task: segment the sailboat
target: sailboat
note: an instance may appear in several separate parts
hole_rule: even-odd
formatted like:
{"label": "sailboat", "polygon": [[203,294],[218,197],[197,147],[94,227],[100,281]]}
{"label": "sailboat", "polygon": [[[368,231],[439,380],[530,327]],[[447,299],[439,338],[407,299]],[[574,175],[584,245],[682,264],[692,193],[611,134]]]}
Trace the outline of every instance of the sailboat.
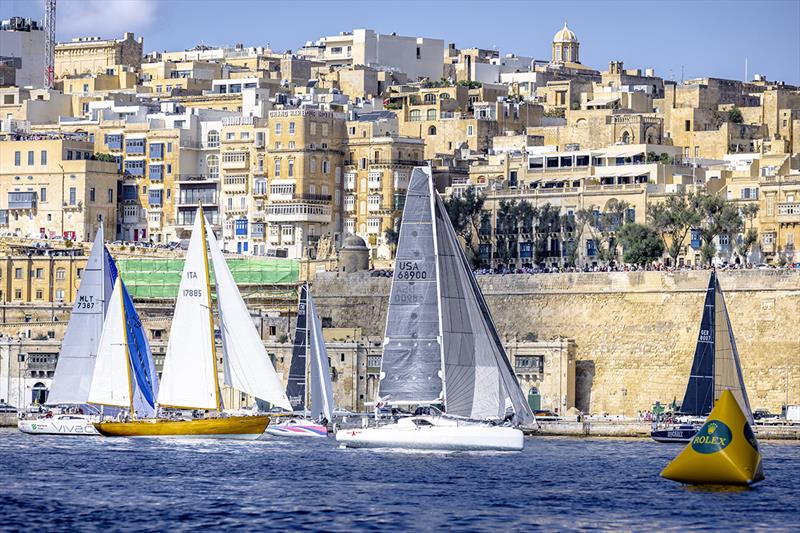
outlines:
{"label": "sailboat", "polygon": [[276,436],[297,436],[327,437],[327,422],[331,421],[334,407],[330,367],[327,351],[323,338],[321,324],[308,284],[304,284],[299,291],[298,311],[293,350],[286,392],[296,416],[278,424],[270,424],[265,433]]}
{"label": "sailboat", "polygon": [[94,424],[98,431],[107,436],[142,437],[190,437],[252,439],[259,438],[269,423],[269,416],[223,416],[218,379],[208,258],[210,252],[216,284],[220,332],[222,339],[225,383],[238,390],[287,409],[290,405],[213,233],[206,223],[202,208],[198,208],[181,278],[157,401],[159,408],[204,410],[214,412],[209,417],[188,419],[155,417],[125,421],[106,421]]}
{"label": "sailboat", "polygon": [[742,374],[740,361],[723,294],[715,270],[712,270],[707,288],[700,328],[691,371],[680,411],[681,416],[690,418],[688,422],[652,430],[651,437],[658,442],[674,442],[687,443],[695,436],[724,390],[730,390],[751,425],[754,421]]}
{"label": "sailboat", "polygon": [[383,426],[359,429],[342,429],[336,433],[337,442],[346,447],[381,447],[414,449],[519,451],[524,447],[523,432],[515,426],[534,424],[535,420],[515,376],[486,303],[449,219],[442,200],[434,190],[430,167],[414,167],[406,196],[387,316],[377,403],[416,407],[415,415]]}
{"label": "sailboat", "polygon": [[92,423],[93,417],[83,412],[87,408],[88,396],[98,347],[114,281],[111,276],[117,274],[110,255],[105,247],[102,222],[95,237],[91,251],[81,277],[81,281],[66,329],[46,406],[71,406],[69,413],[48,414],[44,417],[20,420],[17,425],[20,431],[32,434],[76,435],[98,435]]}

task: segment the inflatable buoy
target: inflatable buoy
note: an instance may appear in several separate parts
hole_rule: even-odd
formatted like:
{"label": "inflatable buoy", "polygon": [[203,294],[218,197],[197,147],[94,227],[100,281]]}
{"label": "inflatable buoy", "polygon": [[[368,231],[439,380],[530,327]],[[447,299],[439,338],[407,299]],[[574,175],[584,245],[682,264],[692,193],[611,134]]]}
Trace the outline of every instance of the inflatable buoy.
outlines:
{"label": "inflatable buoy", "polygon": [[749,485],[764,479],[759,448],[755,435],[737,401],[729,390],[724,390],[705,423],[682,452],[660,473],[662,477],[678,482],[697,485],[716,484]]}

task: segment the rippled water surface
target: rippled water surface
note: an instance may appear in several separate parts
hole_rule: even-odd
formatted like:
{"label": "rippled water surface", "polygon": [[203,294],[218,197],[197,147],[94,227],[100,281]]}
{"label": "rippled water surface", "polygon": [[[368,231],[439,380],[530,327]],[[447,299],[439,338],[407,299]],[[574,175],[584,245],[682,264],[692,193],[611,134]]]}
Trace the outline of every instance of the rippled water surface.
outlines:
{"label": "rippled water surface", "polygon": [[273,440],[252,442],[28,436],[11,429],[0,431],[0,530],[33,530],[38,528],[73,530],[102,529],[140,531],[219,529],[351,530],[355,528],[414,531],[438,529],[479,530],[506,530],[600,528],[619,530],[753,529],[796,530],[800,525],[800,445],[762,443],[766,480],[749,490],[719,491],[691,489],[657,477],[660,470],[682,448],[639,440],[529,438],[523,453],[410,453],[338,449],[333,439]]}

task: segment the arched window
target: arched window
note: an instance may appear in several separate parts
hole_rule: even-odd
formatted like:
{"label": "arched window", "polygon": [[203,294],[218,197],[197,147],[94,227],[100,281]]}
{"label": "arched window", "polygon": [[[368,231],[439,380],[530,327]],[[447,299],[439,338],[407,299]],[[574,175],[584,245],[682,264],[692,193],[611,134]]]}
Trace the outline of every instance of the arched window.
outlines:
{"label": "arched window", "polygon": [[211,179],[216,179],[219,175],[219,157],[216,155],[208,155],[207,160],[208,174]]}
{"label": "arched window", "polygon": [[435,126],[430,126],[428,130],[428,134],[431,135],[436,135],[437,131]]}
{"label": "arched window", "polygon": [[215,130],[210,130],[207,135],[207,147],[219,147],[219,132]]}
{"label": "arched window", "polygon": [[426,93],[424,97],[424,103],[428,104],[432,104],[436,103],[436,95],[432,93]]}
{"label": "arched window", "polygon": [[409,120],[412,121],[420,121],[421,119],[421,111],[417,109],[409,111]]}
{"label": "arched window", "polygon": [[46,401],[48,395],[48,391],[44,384],[38,381],[32,388],[32,403],[38,405],[43,405]]}
{"label": "arched window", "polygon": [[624,144],[630,144],[630,136],[629,132],[625,131],[622,135],[621,142]]}
{"label": "arched window", "polygon": [[436,110],[434,109],[429,109],[427,112],[427,120],[431,121],[432,120],[436,120]]}

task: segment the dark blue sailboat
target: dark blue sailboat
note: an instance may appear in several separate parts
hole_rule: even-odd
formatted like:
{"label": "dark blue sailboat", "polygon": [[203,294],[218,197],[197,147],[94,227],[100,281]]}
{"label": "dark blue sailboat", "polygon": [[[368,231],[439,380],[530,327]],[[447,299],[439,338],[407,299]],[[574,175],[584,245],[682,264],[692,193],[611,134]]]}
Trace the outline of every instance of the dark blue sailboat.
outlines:
{"label": "dark blue sailboat", "polygon": [[705,419],[724,390],[731,391],[751,424],[753,423],[752,414],[742,376],[738,354],[722,291],[717,278],[716,271],[712,270],[706,294],[701,322],[691,371],[679,415],[691,419],[687,422],[664,428],[657,428],[652,431],[651,437],[658,442],[675,442],[688,443],[697,432]]}

